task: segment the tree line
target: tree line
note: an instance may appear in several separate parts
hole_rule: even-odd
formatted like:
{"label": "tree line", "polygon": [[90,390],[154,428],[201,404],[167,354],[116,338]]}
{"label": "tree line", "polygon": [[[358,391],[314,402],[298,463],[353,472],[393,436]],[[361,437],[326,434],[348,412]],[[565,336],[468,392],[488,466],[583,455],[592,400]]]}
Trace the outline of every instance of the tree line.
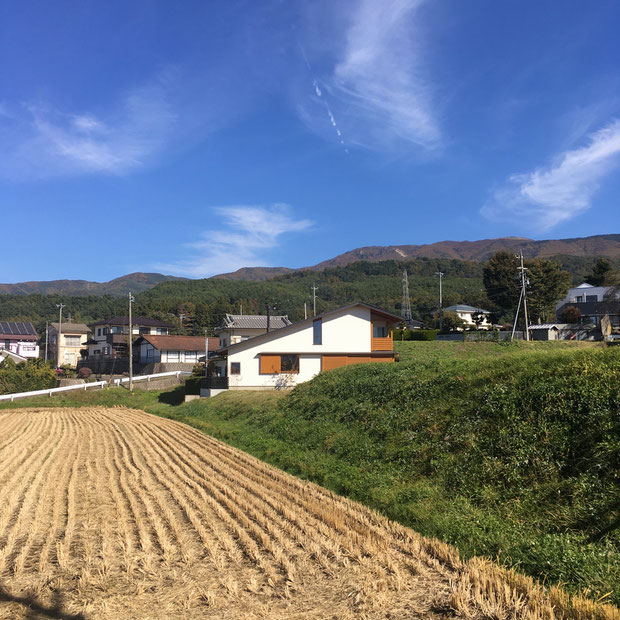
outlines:
{"label": "tree line", "polygon": [[[510,321],[514,315],[519,295],[516,257],[508,252],[498,252],[486,263],[448,259],[419,258],[401,262],[392,260],[377,262],[362,261],[321,271],[297,271],[265,281],[242,281],[219,278],[167,281],[135,296],[134,316],[143,315],[169,322],[175,326],[174,333],[203,335],[206,329],[210,334],[221,323],[225,313],[265,314],[268,306],[272,314],[287,314],[293,322],[313,313],[312,285],[318,287],[316,305],[317,314],[359,300],[397,313],[401,312],[403,271],[407,270],[413,317],[432,327],[436,324],[438,305],[438,271],[443,272],[443,307],[461,303],[493,311],[495,322]],[[32,321],[40,334],[44,333],[45,323],[58,320],[57,303],[64,303],[63,319],[88,324],[117,315],[127,315],[127,299],[123,296],[34,295],[0,295],[0,320]],[[610,280],[618,263],[578,257],[561,257],[554,259],[534,259],[526,261],[529,283],[528,298],[532,320],[554,320],[555,303],[564,296],[569,286],[588,277]],[[566,264],[570,265],[571,273],[562,267]]]}

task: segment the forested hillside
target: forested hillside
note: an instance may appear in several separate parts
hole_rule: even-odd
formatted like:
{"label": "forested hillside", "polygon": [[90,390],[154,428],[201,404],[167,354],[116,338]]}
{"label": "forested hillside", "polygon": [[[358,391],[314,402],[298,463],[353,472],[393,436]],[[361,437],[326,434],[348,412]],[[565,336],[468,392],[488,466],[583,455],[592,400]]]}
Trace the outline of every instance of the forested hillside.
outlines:
{"label": "forested hillside", "polygon": [[[203,329],[218,326],[225,312],[265,313],[268,303],[272,312],[286,314],[294,321],[304,318],[304,302],[312,313],[312,285],[317,286],[317,313],[356,301],[362,301],[396,312],[401,309],[403,269],[409,273],[409,288],[414,318],[425,320],[438,307],[438,284],[437,271],[443,272],[443,296],[444,308],[458,302],[495,310],[495,299],[486,295],[482,279],[483,263],[449,259],[417,258],[407,261],[359,262],[322,271],[296,271],[265,281],[238,281],[219,278],[167,281],[136,295],[135,315],[147,315],[177,324],[179,333],[203,333]],[[31,320],[42,334],[46,321],[58,320],[57,303],[65,304],[64,317],[75,322],[89,322],[127,313],[127,298],[108,295],[87,296],[49,295],[0,295],[0,320]],[[580,282],[590,273],[596,259],[592,257],[558,256],[553,259],[571,273],[573,282]],[[178,318],[180,314],[185,315],[183,325]],[[619,262],[611,260],[615,268]]]}

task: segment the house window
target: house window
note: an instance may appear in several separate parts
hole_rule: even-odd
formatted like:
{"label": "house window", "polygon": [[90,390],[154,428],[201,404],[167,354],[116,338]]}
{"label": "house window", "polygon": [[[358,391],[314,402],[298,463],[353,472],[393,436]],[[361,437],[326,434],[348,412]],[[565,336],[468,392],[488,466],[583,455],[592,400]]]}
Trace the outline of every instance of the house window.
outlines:
{"label": "house window", "polygon": [[155,350],[153,348],[149,348],[146,353],[147,359],[147,360],[151,360],[154,359],[155,354]]}
{"label": "house window", "polygon": [[104,327],[102,331],[103,336],[104,335],[108,335],[109,331],[110,330],[106,327]]}
{"label": "house window", "polygon": [[318,319],[313,321],[313,345],[322,345],[322,319]]}
{"label": "house window", "polygon": [[178,362],[179,360],[179,356],[180,352],[178,351],[179,350],[175,351],[170,350],[169,352],[168,350],[167,360],[170,362]]}
{"label": "house window", "polygon": [[285,373],[299,373],[299,355],[293,354],[284,354],[280,356],[280,372]]}
{"label": "house window", "polygon": [[65,340],[65,346],[72,346],[70,347],[80,346],[80,340],[81,340],[80,336],[74,336],[70,335],[68,336],[64,336]]}
{"label": "house window", "polygon": [[231,362],[230,367],[230,374],[233,375],[239,375],[240,373],[240,362]]}
{"label": "house window", "polygon": [[576,298],[576,302],[579,303],[583,302],[583,296],[577,296]]}
{"label": "house window", "polygon": [[167,335],[168,331],[168,329],[167,328],[163,328],[159,327],[161,328],[157,328],[157,334],[160,335]]}
{"label": "house window", "polygon": [[92,354],[97,355],[101,354],[101,350],[99,349],[97,349],[92,352],[94,353]]}
{"label": "house window", "polygon": [[185,361],[188,362],[193,362],[197,361],[197,351],[186,351],[185,354]]}
{"label": "house window", "polygon": [[586,295],[586,302],[597,302],[598,300],[598,299],[597,295]]}
{"label": "house window", "polygon": [[101,330],[102,332],[101,328],[97,328],[97,336],[101,336]]}
{"label": "house window", "polygon": [[387,336],[387,325],[373,324],[373,337],[376,338],[386,338]]}

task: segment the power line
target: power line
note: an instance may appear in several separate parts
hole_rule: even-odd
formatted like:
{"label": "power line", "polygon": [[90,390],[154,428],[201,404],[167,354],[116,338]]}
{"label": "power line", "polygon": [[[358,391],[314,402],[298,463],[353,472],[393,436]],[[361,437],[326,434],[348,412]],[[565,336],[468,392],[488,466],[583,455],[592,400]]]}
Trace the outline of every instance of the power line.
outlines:
{"label": "power line", "polygon": [[406,320],[411,321],[412,319],[412,315],[408,282],[408,276],[406,268],[403,272],[403,277],[402,281],[403,283],[402,304],[401,313]]}

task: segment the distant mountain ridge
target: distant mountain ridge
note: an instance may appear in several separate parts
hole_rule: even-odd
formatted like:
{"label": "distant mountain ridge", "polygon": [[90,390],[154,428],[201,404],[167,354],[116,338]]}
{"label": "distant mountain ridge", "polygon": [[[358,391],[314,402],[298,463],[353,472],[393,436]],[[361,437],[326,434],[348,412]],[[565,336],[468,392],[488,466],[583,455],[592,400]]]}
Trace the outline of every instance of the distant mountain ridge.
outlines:
{"label": "distant mountain ridge", "polygon": [[59,294],[82,295],[124,295],[129,292],[138,293],[152,288],[162,282],[172,280],[183,280],[187,278],[163,275],[158,273],[148,273],[136,272],[103,283],[80,280],[67,280],[35,281],[11,284],[0,284],[0,294]]}
{"label": "distant mountain ridge", "polygon": [[[233,272],[212,276],[218,279],[246,281],[262,281],[299,271],[321,271],[331,267],[342,267],[358,261],[378,262],[388,260],[403,261],[424,257],[433,259],[444,258],[478,262],[485,261],[497,251],[504,250],[517,252],[521,250],[526,258],[560,256],[620,258],[620,234],[608,234],[588,237],[538,241],[520,237],[510,237],[472,241],[445,241],[422,245],[369,246],[355,249],[308,267],[296,269],[284,267],[246,267]],[[108,295],[124,295],[129,292],[138,293],[151,289],[161,282],[173,280],[189,280],[184,278],[153,273],[136,272],[103,283],[80,280],[35,281],[10,284],[0,284],[0,294],[24,295],[29,294]]]}
{"label": "distant mountain ridge", "polygon": [[620,258],[620,234],[607,234],[588,237],[538,241],[520,237],[510,237],[472,241],[445,241],[422,245],[369,246],[355,249],[309,267],[299,269],[260,267],[244,268],[232,273],[221,274],[213,277],[237,280],[266,280],[292,271],[313,270],[323,270],[330,267],[342,267],[357,261],[377,262],[387,260],[403,261],[421,257],[432,258],[444,258],[474,261],[485,261],[496,252],[502,250],[517,252],[521,250],[525,258],[548,257],[560,255]]}

